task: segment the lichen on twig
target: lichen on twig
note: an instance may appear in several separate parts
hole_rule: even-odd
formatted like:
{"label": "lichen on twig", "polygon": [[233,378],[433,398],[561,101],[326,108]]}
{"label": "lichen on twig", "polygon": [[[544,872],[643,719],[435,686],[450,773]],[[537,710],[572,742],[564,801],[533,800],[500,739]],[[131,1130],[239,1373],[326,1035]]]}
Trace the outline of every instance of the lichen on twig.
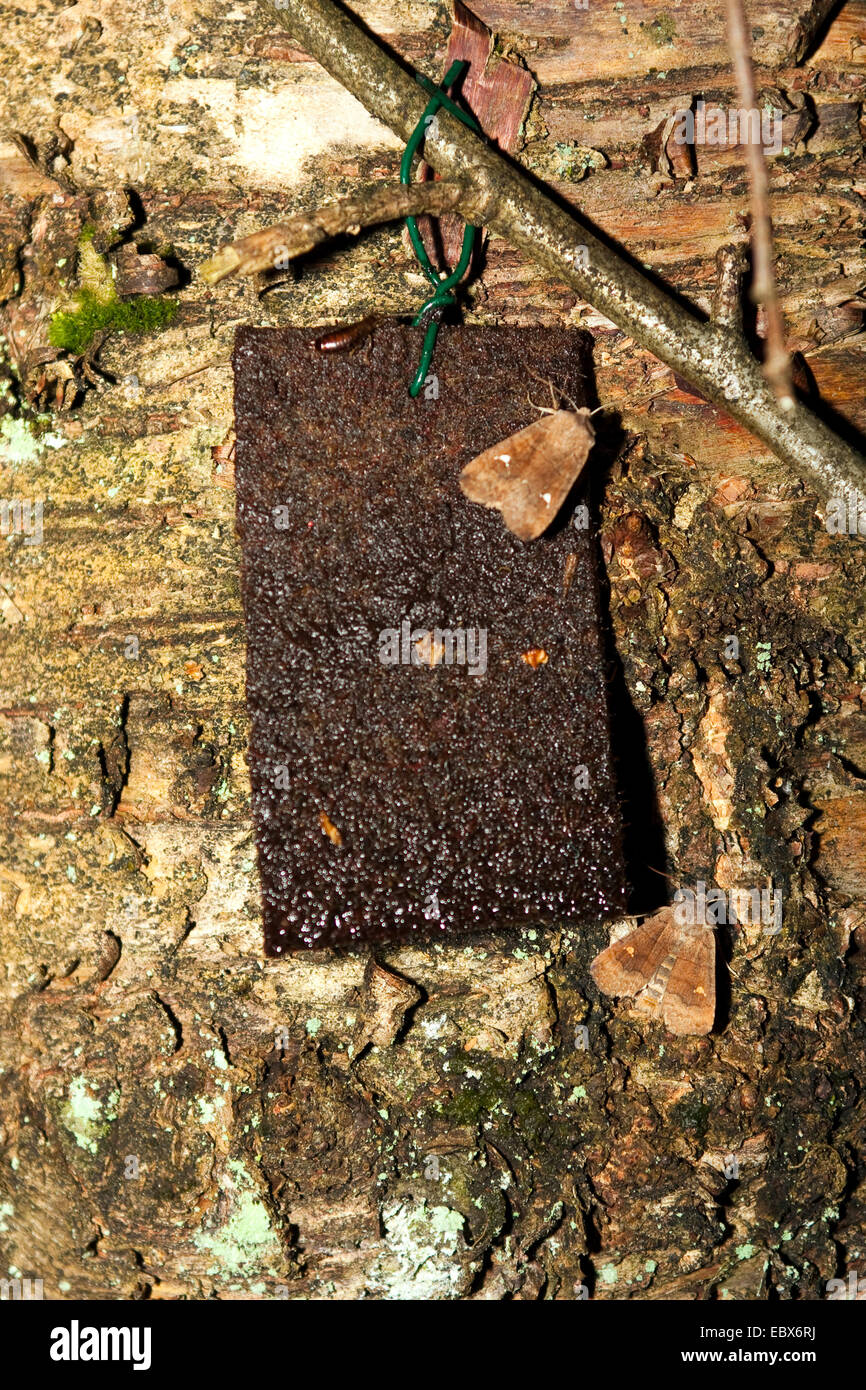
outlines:
{"label": "lichen on twig", "polygon": [[289,261],[314,249],[318,245],[344,233],[357,234],[363,227],[422,213],[438,216],[464,206],[469,218],[471,213],[469,196],[461,184],[439,181],[407,185],[393,184],[380,185],[251,234],[221,248],[214,257],[200,268],[199,275],[207,284],[215,284],[232,273],[251,274],[276,268],[287,268]]}

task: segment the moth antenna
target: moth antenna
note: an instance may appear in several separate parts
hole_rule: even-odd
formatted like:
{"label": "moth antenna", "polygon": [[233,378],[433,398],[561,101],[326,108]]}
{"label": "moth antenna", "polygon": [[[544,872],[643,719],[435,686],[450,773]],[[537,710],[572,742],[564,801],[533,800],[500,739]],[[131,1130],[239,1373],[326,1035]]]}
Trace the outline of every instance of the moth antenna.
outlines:
{"label": "moth antenna", "polygon": [[536,409],[543,413],[554,413],[561,408],[561,401],[563,398],[568,399],[558,387],[555,387],[551,379],[542,377],[530,370],[530,374],[535,380],[549,389],[552,403],[551,407],[543,407],[536,405],[530,399],[530,403]]}
{"label": "moth antenna", "polygon": [[[676,882],[672,875],[658,869],[651,865],[647,865],[651,872],[655,873],[660,876],[664,877],[671,883]],[[604,407],[599,407],[596,409],[601,409]],[[595,411],[590,413],[595,413]]]}
{"label": "moth antenna", "polygon": [[577,412],[581,408],[577,406],[573,399],[568,394],[561,390],[558,390],[560,401],[565,400],[573,411]]}

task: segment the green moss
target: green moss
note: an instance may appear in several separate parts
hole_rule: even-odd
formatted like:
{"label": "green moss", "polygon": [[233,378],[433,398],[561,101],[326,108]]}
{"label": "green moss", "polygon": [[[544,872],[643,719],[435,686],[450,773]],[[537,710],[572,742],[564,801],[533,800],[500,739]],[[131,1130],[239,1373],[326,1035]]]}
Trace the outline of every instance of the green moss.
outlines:
{"label": "green moss", "polygon": [[88,222],[81,230],[78,245],[78,289],[73,301],[55,312],[49,326],[49,340],[53,346],[79,356],[86,352],[96,334],[105,331],[132,333],[150,332],[166,327],[176,318],[177,300],[162,297],[140,296],[122,300],[117,296],[111,266],[98,252],[93,243],[97,228]]}
{"label": "green moss", "polygon": [[491,1114],[500,1106],[502,1099],[502,1089],[493,1086],[482,1088],[474,1088],[468,1087],[458,1092],[444,1108],[444,1114],[458,1125],[472,1125],[478,1123],[482,1116]]}
{"label": "green moss", "polygon": [[707,1129],[713,1108],[698,1096],[692,1096],[677,1104],[672,1112],[676,1117],[676,1123],[684,1130],[694,1130],[703,1135]]}
{"label": "green moss", "polygon": [[650,37],[658,47],[672,45],[676,31],[675,22],[669,13],[663,12],[655,18],[649,26]]}
{"label": "green moss", "polygon": [[548,1125],[548,1117],[534,1092],[528,1089],[521,1089],[516,1094],[514,1100],[514,1112],[518,1119],[522,1130],[533,1144],[540,1141],[541,1137]]}
{"label": "green moss", "polygon": [[161,297],[140,296],[127,300],[113,299],[106,301],[101,299],[90,290],[84,290],[79,295],[73,308],[55,312],[49,326],[49,340],[52,346],[80,355],[86,351],[97,333],[106,329],[128,333],[149,332],[164,328],[172,323],[177,313],[177,300]]}
{"label": "green moss", "polygon": [[469,1085],[465,1079],[461,1087],[442,1108],[443,1115],[456,1124],[472,1126],[487,1118],[496,1118],[502,1121],[515,1120],[526,1136],[535,1139],[548,1124],[548,1117],[531,1089],[523,1087],[515,1088],[512,1081],[493,1072],[480,1078],[480,1085]]}

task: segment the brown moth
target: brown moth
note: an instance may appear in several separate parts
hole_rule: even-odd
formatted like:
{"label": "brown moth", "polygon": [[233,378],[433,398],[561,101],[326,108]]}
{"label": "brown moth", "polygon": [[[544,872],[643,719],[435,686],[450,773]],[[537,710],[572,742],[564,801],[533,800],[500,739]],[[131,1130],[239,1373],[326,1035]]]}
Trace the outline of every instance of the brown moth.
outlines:
{"label": "brown moth", "polygon": [[500,511],[505,525],[522,541],[532,540],[541,535],[554,519],[585,464],[595,437],[589,418],[591,412],[585,409],[569,410],[552,410],[521,430],[481,453],[467,464],[460,476],[460,488],[470,500]]}
{"label": "brown moth", "polygon": [[635,1007],[643,1014],[662,1018],[670,1032],[680,1035],[702,1035],[711,1032],[715,1011],[715,940],[712,929],[702,923],[679,923],[672,908],[665,907],[629,934],[614,942],[594,959],[589,970],[598,987],[607,994],[636,996]]}

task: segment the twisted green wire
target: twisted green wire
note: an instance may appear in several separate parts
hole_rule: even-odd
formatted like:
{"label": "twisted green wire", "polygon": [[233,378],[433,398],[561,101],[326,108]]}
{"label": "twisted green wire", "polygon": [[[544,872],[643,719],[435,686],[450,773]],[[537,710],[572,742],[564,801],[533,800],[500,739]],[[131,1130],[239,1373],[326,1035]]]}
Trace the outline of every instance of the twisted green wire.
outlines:
{"label": "twisted green wire", "polygon": [[[405,220],[413,248],[423,271],[435,288],[435,292],[423,305],[413,321],[413,327],[418,326],[429,312],[456,304],[455,289],[468,269],[471,259],[476,227],[466,224],[460,258],[456,266],[444,279],[430,262],[414,216],[407,216]],[[436,87],[428,78],[416,74],[417,80],[432,96],[407,143],[401,163],[400,180],[402,184],[410,184],[412,162],[437,111],[443,107],[463,123],[473,129],[479,129],[477,121],[453,102],[444,90],[454,84],[469,63],[458,59],[451,65],[440,87]],[[434,319],[427,326],[418,369],[409,389],[410,396],[417,397],[426,378],[435,347],[439,326],[438,320]]]}

